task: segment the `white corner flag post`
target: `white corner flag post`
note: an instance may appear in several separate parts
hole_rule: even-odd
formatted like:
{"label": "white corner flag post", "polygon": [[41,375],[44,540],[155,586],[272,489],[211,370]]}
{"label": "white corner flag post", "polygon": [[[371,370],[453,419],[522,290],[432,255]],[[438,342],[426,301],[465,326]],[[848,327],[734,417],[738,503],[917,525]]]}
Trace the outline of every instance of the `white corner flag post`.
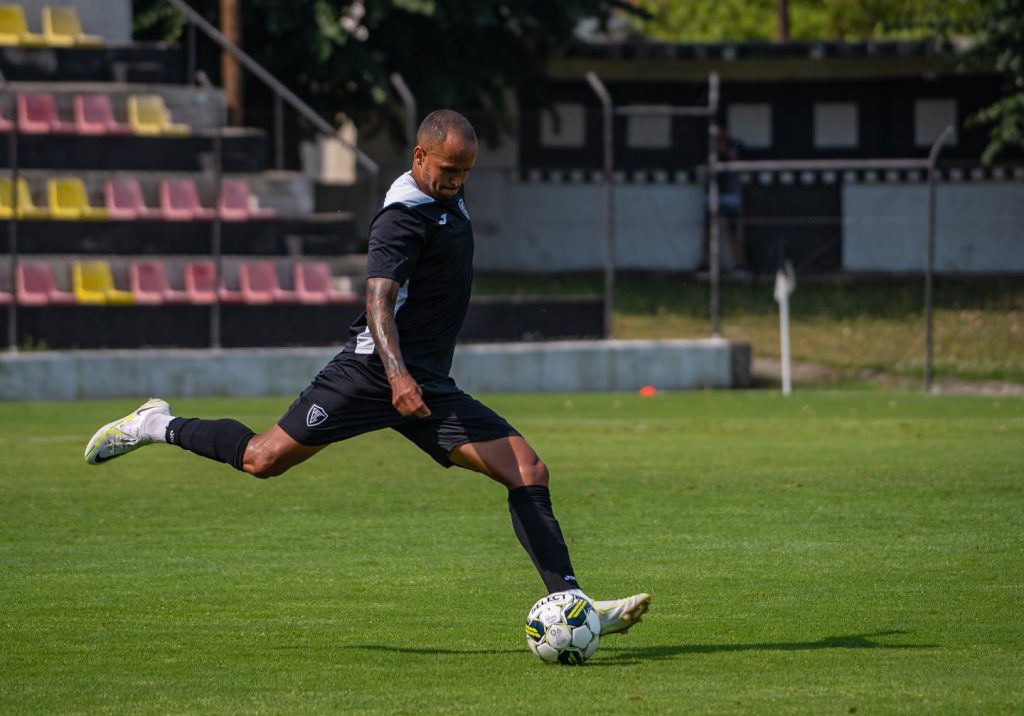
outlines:
{"label": "white corner flag post", "polygon": [[791,394],[792,390],[790,347],[789,324],[789,297],[796,288],[795,274],[791,263],[786,261],[784,267],[777,270],[774,287],[774,299],[779,304],[782,389],[783,395],[787,396]]}

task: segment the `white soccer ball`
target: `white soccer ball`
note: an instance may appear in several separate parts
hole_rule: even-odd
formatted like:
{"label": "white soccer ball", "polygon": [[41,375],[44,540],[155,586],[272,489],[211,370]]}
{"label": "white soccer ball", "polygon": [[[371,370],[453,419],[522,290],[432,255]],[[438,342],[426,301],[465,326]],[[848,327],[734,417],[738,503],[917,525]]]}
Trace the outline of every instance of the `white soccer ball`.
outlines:
{"label": "white soccer ball", "polygon": [[600,621],[597,611],[588,600],[568,592],[557,592],[548,595],[534,604],[527,615],[525,628],[528,648],[544,662],[568,664],[582,664],[597,650],[600,640]]}

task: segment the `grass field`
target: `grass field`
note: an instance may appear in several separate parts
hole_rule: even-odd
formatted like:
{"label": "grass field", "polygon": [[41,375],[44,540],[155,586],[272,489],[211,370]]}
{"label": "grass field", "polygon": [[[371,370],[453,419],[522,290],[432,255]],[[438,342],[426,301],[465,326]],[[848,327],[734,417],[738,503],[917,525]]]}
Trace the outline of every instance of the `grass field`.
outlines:
{"label": "grass field", "polygon": [[[132,401],[67,404],[0,404],[0,490],[0,713],[266,713],[345,712],[878,714],[883,713],[1011,714],[1024,712],[1024,407],[1022,399],[815,392],[784,399],[771,393],[690,394],[493,396],[490,401],[524,432],[552,467],[554,501],[585,589],[601,599],[644,589],[654,595],[654,609],[630,635],[608,637],[590,664],[578,669],[541,664],[526,650],[520,622],[543,588],[513,536],[501,488],[474,474],[441,470],[393,433],[374,434],[331,449],[286,476],[263,482],[162,445],[99,468],[84,466],[80,452],[93,428],[135,406]],[[232,415],[263,429],[287,406],[287,399],[210,400],[175,403],[178,414]]]}
{"label": "grass field", "polygon": [[[791,299],[791,351],[794,360],[822,365],[835,375],[833,383],[849,383],[866,371],[914,379],[923,375],[924,353],[923,281],[918,278],[906,279],[808,282],[798,276],[798,286]],[[992,380],[1024,383],[1024,282],[1016,278],[957,279],[941,277],[935,283],[934,340],[934,370],[937,377],[971,380]],[[693,338],[709,336],[708,285],[685,275],[623,275],[616,282],[615,337],[627,339]],[[770,276],[759,282],[726,281],[721,291],[721,326],[724,337],[751,343],[755,357],[779,357],[778,308],[773,299]],[[601,295],[601,276],[571,275],[554,277],[483,275],[477,282],[477,293],[565,293]]]}

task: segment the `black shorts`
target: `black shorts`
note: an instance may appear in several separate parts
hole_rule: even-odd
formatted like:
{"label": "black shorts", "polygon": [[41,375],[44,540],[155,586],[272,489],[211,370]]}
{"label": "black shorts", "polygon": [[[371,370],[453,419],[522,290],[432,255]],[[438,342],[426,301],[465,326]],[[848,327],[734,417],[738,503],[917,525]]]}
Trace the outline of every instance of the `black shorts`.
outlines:
{"label": "black shorts", "polygon": [[421,386],[424,400],[432,414],[424,418],[400,415],[391,402],[391,389],[382,365],[376,356],[339,353],[313,380],[278,421],[278,425],[297,442],[309,446],[325,445],[384,428],[392,428],[410,440],[444,467],[451,467],[450,452],[460,445],[520,435],[507,421],[492,410],[458,388],[452,378],[432,375],[409,368]]}

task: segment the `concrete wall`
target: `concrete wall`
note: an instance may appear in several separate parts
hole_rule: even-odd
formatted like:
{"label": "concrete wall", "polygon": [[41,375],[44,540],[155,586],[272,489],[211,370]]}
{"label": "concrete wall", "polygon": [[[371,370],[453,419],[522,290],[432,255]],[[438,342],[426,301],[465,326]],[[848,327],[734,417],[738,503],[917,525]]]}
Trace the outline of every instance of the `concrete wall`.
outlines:
{"label": "concrete wall", "polygon": [[[941,183],[937,186],[935,271],[945,273],[1024,273],[1024,183],[991,181],[970,183]],[[873,185],[844,185],[843,190],[843,269],[849,271],[890,272],[918,272],[924,269],[927,233],[927,188],[924,184],[904,185],[877,184]]]}
{"label": "concrete wall", "polygon": [[[520,181],[512,171],[482,169],[474,172],[466,191],[477,239],[475,264],[478,269],[553,272],[568,270],[599,270],[605,266],[604,189],[602,184],[580,183],[532,183]],[[623,269],[695,270],[700,260],[700,233],[703,220],[703,195],[699,185],[667,184],[622,184],[615,187],[616,241],[616,266]]]}
{"label": "concrete wall", "polygon": [[84,33],[103,36],[107,42],[127,42],[132,40],[132,9],[130,0],[17,0],[24,9],[29,28],[32,32],[41,32],[42,26],[41,21],[42,7],[47,6],[72,6],[77,7]]}
{"label": "concrete wall", "polygon": [[[0,400],[13,401],[161,397],[296,395],[334,354],[336,347],[255,350],[152,350],[48,352],[0,355]],[[726,388],[747,386],[750,382],[750,345],[710,339],[690,341],[593,341],[459,346],[452,373],[464,390],[489,392],[586,391],[634,390],[647,383],[662,389]]]}

